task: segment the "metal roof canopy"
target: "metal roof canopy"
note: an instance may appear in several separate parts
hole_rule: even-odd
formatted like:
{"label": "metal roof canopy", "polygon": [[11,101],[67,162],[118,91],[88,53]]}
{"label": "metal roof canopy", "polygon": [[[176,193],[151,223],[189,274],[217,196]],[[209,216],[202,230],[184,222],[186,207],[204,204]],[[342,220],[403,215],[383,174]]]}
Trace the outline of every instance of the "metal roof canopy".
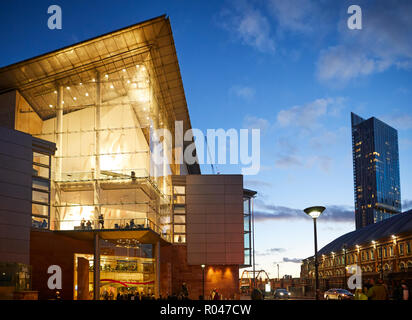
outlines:
{"label": "metal roof canopy", "polygon": [[[134,67],[140,64],[149,65],[148,71],[151,78],[156,80],[152,84],[157,97],[159,105],[166,115],[169,121],[183,121],[183,127],[184,133],[191,128],[191,124],[169,18],[163,15],[85,41],[7,66],[0,69],[0,94],[12,90],[18,90],[36,112],[43,120],[55,117],[57,111],[49,106],[55,106],[57,100],[56,93],[56,86],[61,85],[71,87],[70,93],[65,93],[65,99],[64,112],[66,113],[93,106],[95,102],[95,90],[89,87],[95,85],[94,81],[97,72],[110,75],[109,80],[102,79],[103,86],[113,85],[116,91],[104,90],[107,97],[103,104],[123,96],[127,91],[124,85],[124,81],[132,78]],[[187,165],[190,173],[200,174],[199,164]]]}
{"label": "metal roof canopy", "polygon": [[[92,81],[97,71],[108,74],[118,73],[124,68],[129,68],[139,63],[150,62],[153,68],[151,76],[156,78],[158,85],[158,95],[161,100],[159,104],[172,114],[171,120],[183,120],[185,131],[191,128],[190,120],[179,67],[169,18],[163,15],[158,17],[112,32],[45,54],[4,67],[0,69],[0,93],[14,89],[18,90],[39,115],[44,120],[55,116],[55,110],[48,107],[56,102],[55,92],[57,83],[65,86],[82,83],[86,85]],[[81,101],[86,105],[93,101],[92,95],[88,100]]]}
{"label": "metal roof canopy", "polygon": [[347,249],[359,245],[370,244],[372,240],[377,240],[391,237],[393,235],[399,236],[403,234],[409,234],[412,230],[412,210],[403,213],[397,214],[392,217],[377,223],[372,224],[357,230],[345,234],[331,242],[318,251],[318,255],[327,254],[334,252],[338,252],[346,246]]}

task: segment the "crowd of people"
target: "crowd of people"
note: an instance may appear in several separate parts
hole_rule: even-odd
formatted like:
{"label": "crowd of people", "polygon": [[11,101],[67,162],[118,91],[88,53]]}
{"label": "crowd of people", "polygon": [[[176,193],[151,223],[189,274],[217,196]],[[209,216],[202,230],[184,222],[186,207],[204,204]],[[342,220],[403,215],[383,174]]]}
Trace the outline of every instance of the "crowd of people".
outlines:
{"label": "crowd of people", "polygon": [[396,301],[405,300],[410,300],[410,295],[409,288],[405,280],[397,281],[393,281],[386,283],[381,279],[376,279],[374,280],[369,280],[368,282],[364,283],[361,289],[356,289],[354,296],[354,300],[398,300]]}

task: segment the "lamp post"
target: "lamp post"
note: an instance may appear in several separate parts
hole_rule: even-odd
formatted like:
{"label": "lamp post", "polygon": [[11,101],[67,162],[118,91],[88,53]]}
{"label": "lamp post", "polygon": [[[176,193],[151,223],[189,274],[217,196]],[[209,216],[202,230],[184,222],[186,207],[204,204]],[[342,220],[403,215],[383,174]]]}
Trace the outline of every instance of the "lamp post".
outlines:
{"label": "lamp post", "polygon": [[344,274],[344,282],[343,287],[346,288],[347,284],[347,247],[346,242],[343,246],[344,256],[344,268],[345,266]]}
{"label": "lamp post", "polygon": [[202,299],[205,300],[205,265],[203,264],[201,265],[202,271]]}
{"label": "lamp post", "polygon": [[304,209],[304,212],[310,216],[313,220],[314,224],[314,237],[315,257],[315,299],[319,301],[319,276],[318,269],[317,248],[317,235],[316,222],[317,218],[321,215],[326,208],[322,206],[315,206]]}

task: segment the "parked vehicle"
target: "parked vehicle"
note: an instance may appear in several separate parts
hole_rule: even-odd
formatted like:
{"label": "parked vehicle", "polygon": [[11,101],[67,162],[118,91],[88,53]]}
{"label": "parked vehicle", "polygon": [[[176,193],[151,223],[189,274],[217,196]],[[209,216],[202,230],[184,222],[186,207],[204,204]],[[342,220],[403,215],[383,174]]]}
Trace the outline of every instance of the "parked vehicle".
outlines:
{"label": "parked vehicle", "polygon": [[349,291],[344,289],[334,288],[335,289],[330,289],[325,292],[324,294],[324,298],[327,300],[348,300],[353,299],[354,295],[350,292]]}
{"label": "parked vehicle", "polygon": [[287,289],[281,288],[280,289],[276,289],[274,293],[274,299],[289,299],[291,293],[286,290]]}

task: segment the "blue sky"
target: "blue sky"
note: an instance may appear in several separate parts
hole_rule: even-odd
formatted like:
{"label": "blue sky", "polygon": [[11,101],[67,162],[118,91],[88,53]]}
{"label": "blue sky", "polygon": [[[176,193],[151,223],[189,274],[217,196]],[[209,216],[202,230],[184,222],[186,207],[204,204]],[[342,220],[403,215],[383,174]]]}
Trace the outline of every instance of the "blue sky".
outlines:
{"label": "blue sky", "polygon": [[[157,1],[17,1],[2,3],[0,14],[2,47],[0,51],[0,65],[3,66],[53,50],[163,14],[170,17],[191,119],[193,127],[203,130],[210,128],[261,128],[261,170],[258,175],[245,177],[245,186],[259,191],[255,206],[256,216],[256,243],[258,268],[263,268],[273,276],[277,275],[275,264],[280,263],[280,274],[299,275],[300,264],[295,261],[313,254],[312,222],[300,211],[310,205],[325,205],[328,209],[318,222],[319,248],[339,236],[354,229],[352,160],[351,153],[350,112],[354,111],[364,118],[375,116],[398,129],[399,139],[402,199],[407,207],[412,201],[412,173],[408,169],[412,160],[412,115],[410,103],[412,96],[412,3],[408,1],[346,1],[264,0],[189,1],[179,0]],[[61,5],[63,13],[63,29],[51,31],[47,27],[47,7],[52,4]],[[356,2],[362,8],[363,30],[349,30],[346,24],[348,7]],[[240,173],[240,166],[217,166],[220,173]],[[210,166],[202,166],[203,173],[211,173]]]}

